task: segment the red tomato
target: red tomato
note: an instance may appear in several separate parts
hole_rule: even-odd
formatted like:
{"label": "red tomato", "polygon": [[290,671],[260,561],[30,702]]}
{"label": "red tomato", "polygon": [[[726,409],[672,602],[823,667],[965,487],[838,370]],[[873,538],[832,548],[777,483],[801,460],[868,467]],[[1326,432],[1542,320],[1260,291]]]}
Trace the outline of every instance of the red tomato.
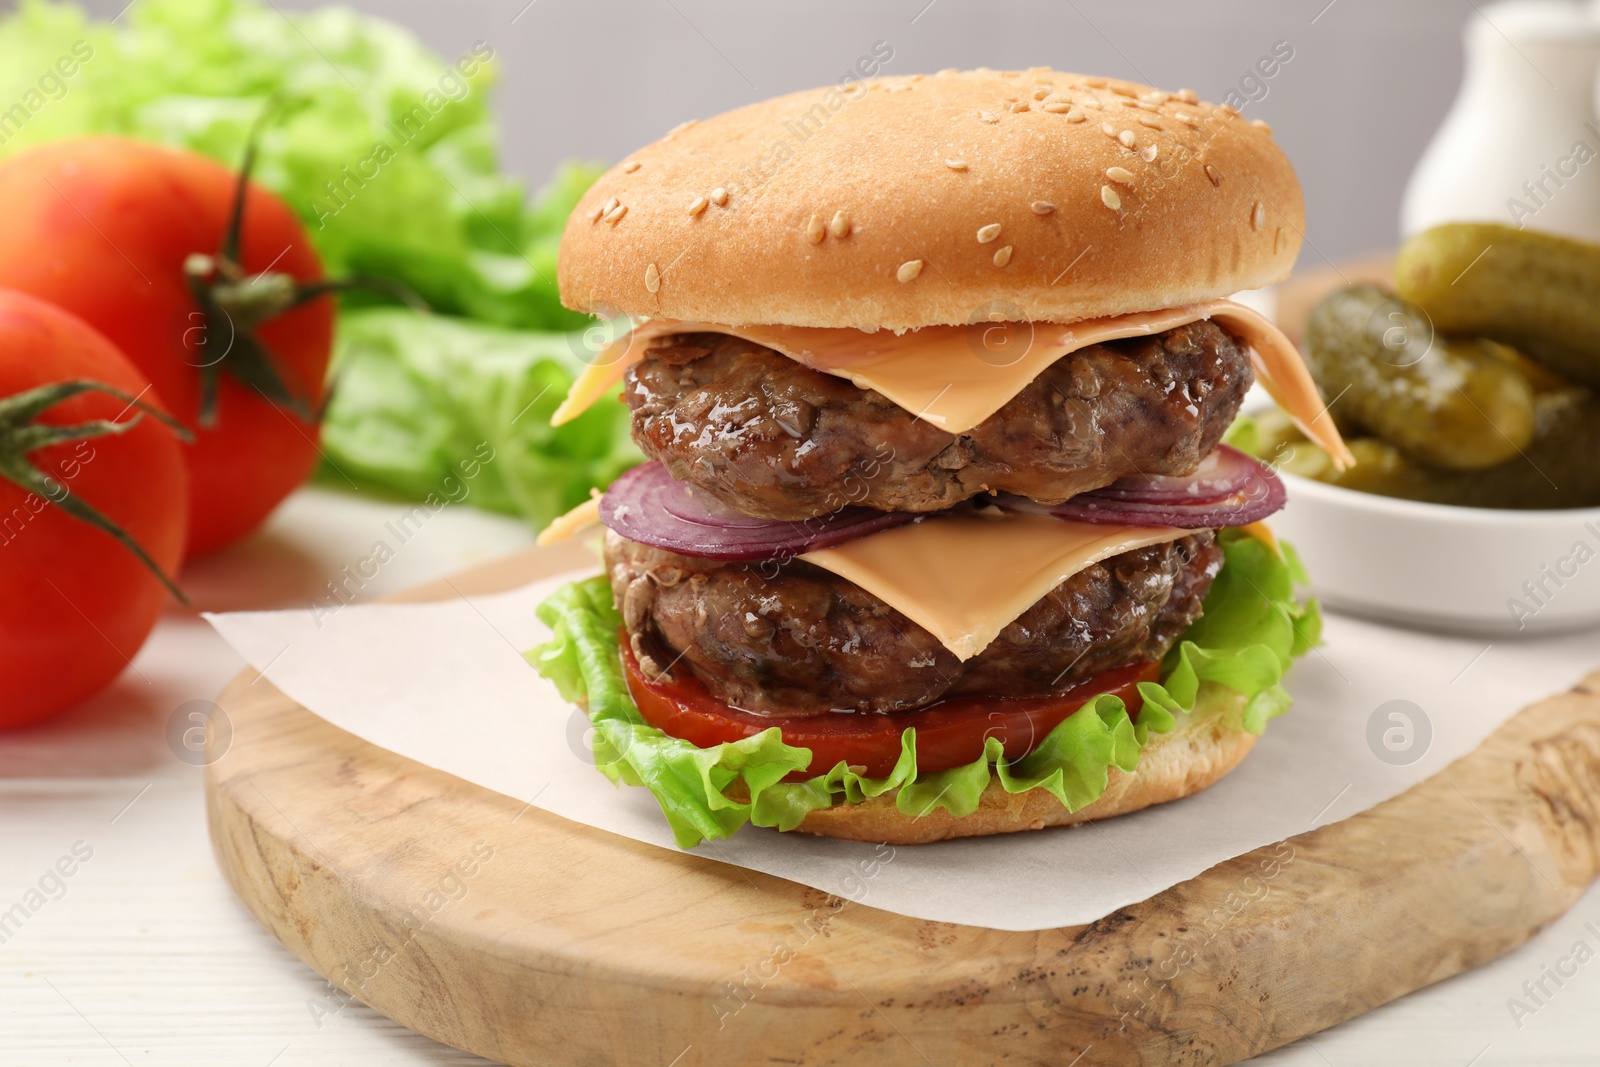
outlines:
{"label": "red tomato", "polygon": [[[0,163],[0,287],[19,289],[68,309],[102,332],[150,379],[170,411],[196,434],[185,453],[190,483],[189,556],[220,548],[256,528],[277,504],[308,477],[319,455],[315,421],[302,420],[223,372],[214,426],[200,425],[201,366],[214,362],[225,371],[242,354],[228,322],[207,324],[185,282],[184,263],[191,254],[215,255],[221,247],[236,192],[237,178],[227,167],[192,153],[114,137],[93,137],[48,143]],[[313,412],[320,408],[331,345],[334,308],[326,297],[275,316],[255,330],[287,388]],[[246,199],[240,258],[249,275],[268,270],[300,282],[321,278],[321,266],[307,233],[287,205],[274,195],[251,184]]]}
{"label": "red tomato", "polygon": [[1007,759],[1017,759],[1031,751],[1049,732],[1099,693],[1119,695],[1135,719],[1143,703],[1136,687],[1140,681],[1158,681],[1159,663],[1142,663],[1116,668],[1085,680],[1057,695],[1034,698],[960,697],[902,715],[825,713],[809,716],[764,716],[734,709],[716,699],[690,674],[682,671],[671,685],[644,680],[625,634],[621,639],[627,684],[646,723],[703,748],[747,738],[777,725],[786,744],[811,749],[813,756],[809,769],[791,774],[786,780],[800,781],[826,772],[842,760],[871,777],[886,777],[901,755],[901,735],[907,727],[915,727],[919,771],[932,772],[970,764],[982,754],[987,736],[1001,739]]}
{"label": "red tomato", "polygon": [[[125,668],[148,637],[168,597],[160,580],[117,539],[0,477],[0,691],[0,727],[16,726],[59,711],[104,687]],[[28,461],[113,522],[139,544],[165,573],[172,575],[182,560],[186,522],[186,479],[180,443],[171,429],[145,414],[140,424],[123,433],[64,442],[28,453]],[[45,385],[76,379],[92,380],[161,406],[145,377],[104,337],[72,314],[26,295],[0,290],[0,401]],[[68,426],[95,420],[129,421],[139,412],[114,396],[91,392],[77,395],[48,408],[33,421],[40,425]]]}

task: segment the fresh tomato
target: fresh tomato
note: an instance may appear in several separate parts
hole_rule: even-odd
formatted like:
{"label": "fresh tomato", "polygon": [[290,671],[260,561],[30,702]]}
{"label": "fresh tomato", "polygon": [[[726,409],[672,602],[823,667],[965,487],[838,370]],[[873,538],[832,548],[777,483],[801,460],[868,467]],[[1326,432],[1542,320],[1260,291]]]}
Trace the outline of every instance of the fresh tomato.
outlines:
{"label": "fresh tomato", "polygon": [[[27,295],[0,290],[0,590],[0,727],[15,726],[59,711],[105,686],[131,662],[161,613],[168,594],[155,570],[171,575],[182,559],[187,518],[186,478],[181,447],[173,431],[151,415],[160,404],[147,379],[104,337],[76,316]],[[93,523],[95,517],[119,529],[127,542]],[[121,395],[64,384],[94,382]]]}
{"label": "fresh tomato", "polygon": [[195,433],[185,451],[191,495],[188,552],[192,557],[220,548],[256,528],[279,502],[306,479],[318,457],[318,424],[331,345],[334,309],[326,296],[304,301],[303,285],[321,279],[321,265],[303,226],[283,200],[251,183],[245,196],[234,278],[219,268],[239,182],[230,169],[197,154],[115,137],[93,137],[48,143],[0,163],[0,285],[29,293],[77,314],[105,335],[148,377],[170,411]]}
{"label": "fresh tomato", "polygon": [[1119,695],[1135,718],[1142,704],[1137,683],[1158,680],[1159,664],[1139,663],[1106,671],[1052,696],[1032,698],[957,697],[920,710],[897,714],[846,714],[827,712],[805,716],[766,716],[735,709],[714,698],[693,675],[681,671],[670,684],[644,680],[625,634],[621,638],[627,683],[642,716],[653,727],[703,748],[752,736],[776,725],[788,745],[811,749],[812,759],[809,769],[791,774],[787,780],[800,781],[826,772],[842,760],[869,777],[886,777],[901,755],[901,736],[906,727],[915,727],[918,771],[939,771],[972,763],[983,753],[986,737],[999,738],[1009,760],[1026,755],[1056,726],[1100,693]]}

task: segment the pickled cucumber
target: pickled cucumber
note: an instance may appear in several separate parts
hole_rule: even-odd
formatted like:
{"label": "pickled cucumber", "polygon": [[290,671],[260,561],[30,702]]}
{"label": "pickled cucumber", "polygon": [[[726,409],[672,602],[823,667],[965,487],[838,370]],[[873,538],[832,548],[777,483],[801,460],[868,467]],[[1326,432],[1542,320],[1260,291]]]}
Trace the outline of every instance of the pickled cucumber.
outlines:
{"label": "pickled cucumber", "polygon": [[1356,429],[1375,434],[1425,465],[1450,470],[1477,470],[1508,462],[1530,443],[1534,432],[1534,392],[1525,375],[1488,341],[1448,339],[1436,333],[1426,314],[1378,286],[1362,284],[1336,291],[1313,310],[1307,329],[1307,362],[1341,429]]}
{"label": "pickled cucumber", "polygon": [[1357,461],[1350,469],[1339,472],[1325,454],[1294,427],[1288,416],[1272,410],[1251,415],[1251,434],[1235,436],[1243,449],[1281,469],[1353,490],[1432,503],[1507,509],[1550,509],[1600,506],[1600,405],[1588,390],[1571,387],[1538,394],[1535,400],[1535,435],[1525,454],[1493,468],[1473,472],[1433,470],[1410,459],[1395,446],[1375,438],[1357,438],[1347,442]]}
{"label": "pickled cucumber", "polygon": [[1496,224],[1460,223],[1439,226],[1412,237],[1400,249],[1394,270],[1399,294],[1422,308],[1441,332],[1478,335],[1501,341],[1572,381],[1600,388],[1600,245]]}

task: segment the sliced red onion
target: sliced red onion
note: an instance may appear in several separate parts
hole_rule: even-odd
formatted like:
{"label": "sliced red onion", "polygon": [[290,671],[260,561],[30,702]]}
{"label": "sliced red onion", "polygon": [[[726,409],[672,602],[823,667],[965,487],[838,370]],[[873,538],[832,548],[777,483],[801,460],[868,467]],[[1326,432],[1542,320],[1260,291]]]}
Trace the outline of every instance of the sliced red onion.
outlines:
{"label": "sliced red onion", "polygon": [[814,519],[792,521],[766,519],[743,515],[689,484],[675,481],[660,462],[649,462],[625,472],[600,499],[600,518],[604,525],[630,540],[686,555],[726,561],[756,561],[783,558],[831,546],[916,519],[916,514],[883,512],[853,505]]}
{"label": "sliced red onion", "polygon": [[1220,445],[1205,458],[1194,472],[1188,475],[1136,475],[1123,478],[1094,492],[1098,497],[1142,504],[1167,504],[1184,505],[1219,502],[1246,491],[1259,477],[1260,464],[1245,453],[1226,445]]}
{"label": "sliced red onion", "polygon": [[[1080,494],[1058,505],[1044,505],[1004,494],[994,501],[1003,509],[1044,513],[1059,518],[1092,523],[1174,527],[1196,529],[1244,525],[1261,520],[1283,508],[1287,492],[1275,473],[1255,459],[1222,445],[1228,452],[1214,471],[1200,470],[1192,477],[1202,486],[1191,496],[1179,485],[1186,479],[1161,476],[1159,490],[1147,486],[1151,478],[1138,479],[1143,487],[1133,494],[1162,499],[1132,499],[1124,486],[1135,479],[1125,479],[1102,489]],[[1227,485],[1231,490],[1221,497],[1215,497],[1216,486]]]}

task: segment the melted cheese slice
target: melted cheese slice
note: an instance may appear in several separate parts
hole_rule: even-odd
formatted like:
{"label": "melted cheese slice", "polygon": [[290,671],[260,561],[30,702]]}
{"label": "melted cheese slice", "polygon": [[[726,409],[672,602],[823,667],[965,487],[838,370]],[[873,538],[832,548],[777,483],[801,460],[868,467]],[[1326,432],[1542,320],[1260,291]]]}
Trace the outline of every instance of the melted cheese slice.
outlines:
{"label": "melted cheese slice", "polygon": [[1063,581],[1099,561],[1132,549],[1175,540],[1195,531],[1162,527],[1136,527],[1074,522],[1046,516],[986,509],[941,515],[874,533],[835,547],[808,552],[800,557],[866,589],[930,632],[963,662],[983,651],[1003,629]]}
{"label": "melted cheese slice", "polygon": [[579,415],[621,380],[627,367],[639,361],[653,339],[679,332],[720,332],[768,347],[813,369],[845,378],[862,388],[875,390],[908,412],[954,434],[964,433],[997,412],[1054,362],[1076,350],[1107,341],[1155,334],[1203,319],[1216,320],[1250,347],[1253,366],[1262,385],[1308,437],[1323,447],[1341,469],[1354,461],[1331,420],[1301,355],[1270,320],[1236,302],[1221,300],[1177,308],[1067,323],[980,323],[963,326],[932,326],[898,335],[892,332],[768,325],[731,326],[664,320],[646,321],[608,348],[582,372],[551,420],[557,426]]}
{"label": "melted cheese slice", "polygon": [[536,538],[536,545],[541,547],[568,540],[585,530],[600,523],[600,502],[601,494],[598,489],[593,489],[590,498],[551,522]]}

